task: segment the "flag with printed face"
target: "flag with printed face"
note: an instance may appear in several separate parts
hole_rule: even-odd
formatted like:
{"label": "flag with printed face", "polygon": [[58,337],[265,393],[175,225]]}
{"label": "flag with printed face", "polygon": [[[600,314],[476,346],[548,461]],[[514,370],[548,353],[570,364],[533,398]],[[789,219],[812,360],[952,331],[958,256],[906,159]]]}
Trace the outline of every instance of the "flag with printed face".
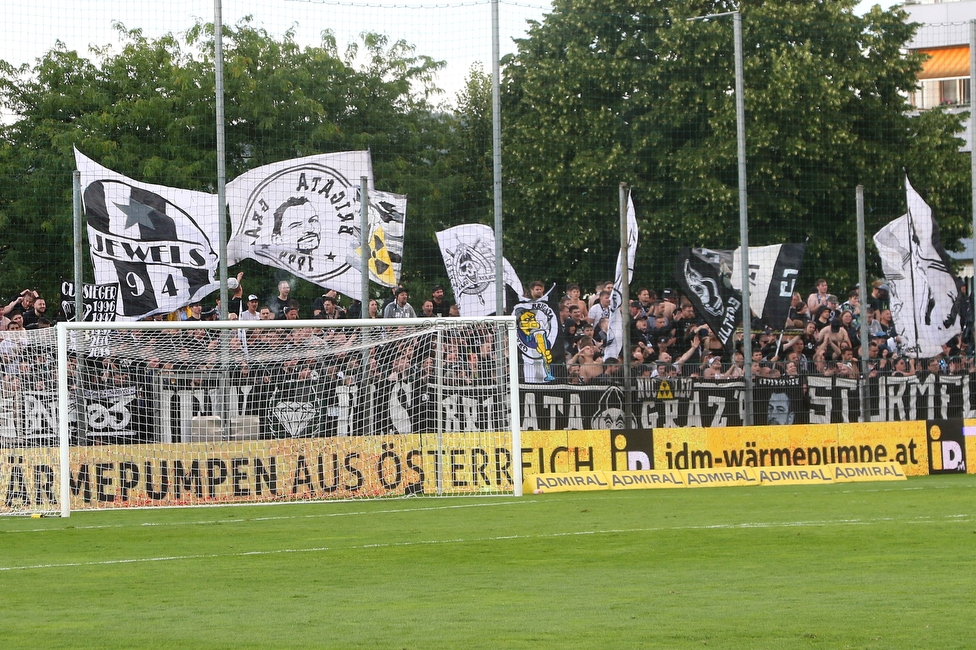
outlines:
{"label": "flag with printed face", "polygon": [[[435,233],[461,316],[481,316],[494,314],[496,305],[495,296],[495,241],[494,232],[490,227],[480,224],[464,224]],[[510,263],[503,258],[503,281],[520,297],[523,293],[522,283]]]}
{"label": "flag with printed face", "polygon": [[624,276],[623,250],[618,255],[613,292],[611,297],[609,326],[607,340],[604,351],[604,358],[620,357],[623,341],[623,321],[621,311],[623,282],[630,283],[634,271],[635,259],[639,236],[635,210],[631,195],[628,192],[627,224],[628,228],[627,259],[626,281]]}
{"label": "flag with printed face", "polygon": [[963,297],[959,289],[959,281],[951,271],[950,260],[940,240],[939,228],[931,209],[905,177],[905,184],[908,210],[905,214],[884,226],[874,237],[889,290],[892,318],[904,352],[913,356],[924,358],[936,356],[942,352],[942,344],[961,332],[959,313]]}
{"label": "flag with printed face", "polygon": [[81,175],[81,189],[96,285],[118,285],[118,320],[133,320],[154,314],[174,311],[218,289],[218,214],[216,197],[210,194],[139,182],[105,168],[75,150],[76,165]]}
{"label": "flag with printed face", "polygon": [[[360,245],[360,204],[358,190],[363,175],[372,196],[372,166],[368,150],[317,155],[277,162],[248,171],[230,182],[226,188],[231,231],[228,247],[228,264],[248,258],[286,271],[295,276],[359,300],[361,291],[359,267],[348,259]],[[402,232],[396,231],[393,237],[402,237]]]}

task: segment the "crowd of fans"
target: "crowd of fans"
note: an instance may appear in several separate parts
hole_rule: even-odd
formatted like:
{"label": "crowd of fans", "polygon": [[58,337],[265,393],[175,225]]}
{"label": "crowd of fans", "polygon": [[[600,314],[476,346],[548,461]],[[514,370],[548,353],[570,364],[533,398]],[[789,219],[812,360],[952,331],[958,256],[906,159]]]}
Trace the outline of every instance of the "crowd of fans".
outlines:
{"label": "crowd of fans", "polygon": [[[696,377],[709,380],[739,379],[744,375],[743,334],[738,331],[732,348],[725,347],[686,297],[668,288],[659,293],[641,286],[630,303],[630,349],[618,357],[606,356],[613,282],[598,282],[593,293],[584,299],[579,285],[570,283],[558,299],[537,280],[528,284],[528,298],[548,301],[559,319],[559,337],[549,343],[554,380],[570,384],[617,383],[623,378],[623,364],[629,364],[631,377]],[[923,360],[904,354],[896,323],[892,322],[887,285],[875,280],[867,297],[868,341],[861,341],[859,287],[848,292],[844,303],[829,291],[827,280],[819,280],[807,298],[796,292],[785,328],[777,332],[757,324],[754,330],[751,364],[753,376],[770,378],[807,374],[856,378],[861,376],[860,356],[868,356],[868,378],[880,375],[905,376],[916,373],[966,374],[975,371],[972,350],[972,308],[965,300],[962,312],[963,333],[943,343],[941,355]],[[355,381],[406,373],[412,376],[432,371],[434,352],[416,354],[416,347],[402,343],[381,354],[374,354],[367,369],[358,357],[324,365],[316,359],[316,350],[349,343],[336,338],[351,336],[339,330],[298,329],[294,330],[256,330],[232,338],[231,350],[242,357],[237,370],[243,373],[256,372],[267,353],[284,344],[304,350],[296,359],[265,374],[264,382],[280,381],[279,373],[297,373],[294,377],[342,377]],[[292,298],[288,281],[279,282],[273,295],[264,299],[245,291],[240,274],[236,279],[228,307],[229,319],[247,320],[360,318],[360,303],[343,306],[336,291],[326,291],[307,307]],[[0,313],[0,362],[4,389],[20,388],[23,377],[34,376],[25,346],[14,332],[50,327],[56,320],[48,312],[46,301],[33,290],[24,290]],[[451,384],[478,384],[492,380],[497,364],[489,335],[479,335],[467,340],[445,341],[443,372]],[[395,287],[384,303],[371,299],[367,304],[368,318],[457,317],[457,306],[447,300],[442,286],[436,286],[414,309],[407,288]],[[181,330],[177,358],[166,361],[172,368],[209,369],[217,363],[218,336],[203,330]],[[207,321],[219,318],[219,307],[195,303],[173,314],[152,316],[153,320]],[[145,344],[140,357],[152,360],[152,344]],[[132,339],[141,345],[146,342],[136,333]]]}

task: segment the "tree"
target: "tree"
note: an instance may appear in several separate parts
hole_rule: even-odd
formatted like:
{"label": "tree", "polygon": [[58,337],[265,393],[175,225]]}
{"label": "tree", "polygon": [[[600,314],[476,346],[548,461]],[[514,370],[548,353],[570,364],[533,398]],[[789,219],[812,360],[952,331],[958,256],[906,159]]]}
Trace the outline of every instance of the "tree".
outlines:
{"label": "tree", "polygon": [[[674,258],[681,245],[733,248],[738,244],[738,194],[732,17],[690,23],[687,18],[736,9],[722,1],[558,0],[544,23],[534,25],[507,65],[505,95],[506,251],[517,268],[535,256],[532,228],[549,232],[550,278],[587,281],[611,275],[617,248],[617,184],[623,180],[634,187],[641,231],[635,284],[669,285]],[[820,275],[843,287],[856,283],[855,185],[868,188],[868,233],[904,212],[903,169],[907,171],[938,213],[945,239],[951,241],[966,233],[969,159],[958,154],[960,118],[937,110],[910,118],[906,97],[915,86],[921,60],[902,49],[914,31],[902,11],[874,9],[863,17],[854,14],[855,0],[744,0],[739,4],[743,19],[750,239],[751,245],[809,241],[801,287]]]}
{"label": "tree", "polygon": [[[171,35],[153,40],[117,24],[120,46],[93,49],[90,60],[58,44],[32,66],[13,67],[0,61],[0,102],[16,119],[0,127],[0,280],[0,296],[14,294],[26,286],[40,288],[47,296],[55,295],[59,279],[72,273],[71,178],[74,147],[106,166],[139,181],[216,192],[216,142],[212,24],[197,24],[181,39]],[[443,187],[454,177],[446,158],[453,139],[450,121],[429,102],[436,95],[435,76],[443,64],[418,54],[410,44],[367,33],[340,56],[333,36],[327,32],[317,46],[299,47],[290,31],[278,39],[244,21],[225,30],[225,111],[228,179],[256,166],[293,157],[333,151],[370,148],[378,189],[409,194],[407,251],[426,220],[441,221],[450,210]],[[259,293],[275,286],[278,272],[249,261],[242,263],[248,285]],[[297,298],[308,299],[320,292],[318,287],[301,286]]]}

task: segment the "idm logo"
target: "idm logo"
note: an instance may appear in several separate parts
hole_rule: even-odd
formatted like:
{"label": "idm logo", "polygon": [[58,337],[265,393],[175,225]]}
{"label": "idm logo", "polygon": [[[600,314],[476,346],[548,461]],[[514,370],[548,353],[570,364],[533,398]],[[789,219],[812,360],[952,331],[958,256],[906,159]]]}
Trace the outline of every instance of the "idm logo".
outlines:
{"label": "idm logo", "polygon": [[966,473],[966,459],[962,420],[931,420],[926,422],[930,474],[953,473]]}
{"label": "idm logo", "polygon": [[653,430],[649,429],[645,430],[625,429],[610,431],[611,455],[611,471],[631,471],[650,470],[654,469]]}

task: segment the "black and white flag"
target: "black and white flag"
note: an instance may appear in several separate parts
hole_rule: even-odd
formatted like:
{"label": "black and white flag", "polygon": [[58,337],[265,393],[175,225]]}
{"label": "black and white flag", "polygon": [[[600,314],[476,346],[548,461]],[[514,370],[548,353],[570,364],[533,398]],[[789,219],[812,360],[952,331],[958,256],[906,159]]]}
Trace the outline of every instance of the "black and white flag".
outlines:
{"label": "black and white flag", "polygon": [[231,181],[227,187],[227,200],[232,232],[228,244],[228,264],[248,258],[287,271],[295,276],[359,300],[361,292],[361,276],[356,259],[355,249],[360,247],[360,215],[359,186],[363,176],[367,177],[367,186],[373,194],[371,158],[368,150],[317,155],[277,162],[251,170]]}
{"label": "black and white flag", "polygon": [[615,269],[615,278],[610,307],[610,317],[608,329],[608,336],[604,352],[604,358],[620,357],[623,341],[623,322],[621,310],[623,282],[629,284],[632,278],[634,269],[636,252],[639,238],[638,227],[632,196],[628,192],[627,224],[628,228],[627,257],[627,273],[625,281],[623,272],[624,266],[622,251],[619,253]]}
{"label": "black and white flag", "polygon": [[892,318],[901,341],[902,350],[913,356],[924,358],[940,355],[942,344],[961,332],[959,313],[962,298],[959,289],[959,280],[952,274],[949,258],[941,243],[938,225],[930,208],[912,186],[906,176],[905,181],[908,210],[905,214],[884,226],[873,238],[878,249],[889,290]]}
{"label": "black and white flag", "polygon": [[[783,330],[789,315],[796,281],[801,269],[806,244],[782,244],[760,247],[749,247],[750,308],[764,324],[776,330]],[[741,292],[742,288],[741,274],[741,247],[734,250],[731,279],[733,288]]]}
{"label": "black and white flag", "polygon": [[[445,266],[461,316],[482,316],[494,314],[496,305],[495,294],[495,242],[494,231],[488,226],[481,224],[464,224],[435,233],[442,254]],[[523,286],[516,272],[509,262],[503,258],[503,282],[513,289],[517,296],[523,296]]]}
{"label": "black and white flag", "polygon": [[81,186],[96,285],[118,285],[118,320],[135,320],[152,314],[172,312],[219,289],[217,273],[218,215],[216,196],[210,194],[138,182],[103,167],[75,150],[76,165],[81,174]]}
{"label": "black and white flag", "polygon": [[682,291],[692,303],[697,313],[701,315],[712,330],[727,348],[731,348],[734,342],[734,331],[741,322],[742,302],[740,293],[732,288],[729,275],[725,272],[728,268],[721,251],[713,251],[709,249],[690,249],[683,247],[679,254],[674,271],[674,277]]}

